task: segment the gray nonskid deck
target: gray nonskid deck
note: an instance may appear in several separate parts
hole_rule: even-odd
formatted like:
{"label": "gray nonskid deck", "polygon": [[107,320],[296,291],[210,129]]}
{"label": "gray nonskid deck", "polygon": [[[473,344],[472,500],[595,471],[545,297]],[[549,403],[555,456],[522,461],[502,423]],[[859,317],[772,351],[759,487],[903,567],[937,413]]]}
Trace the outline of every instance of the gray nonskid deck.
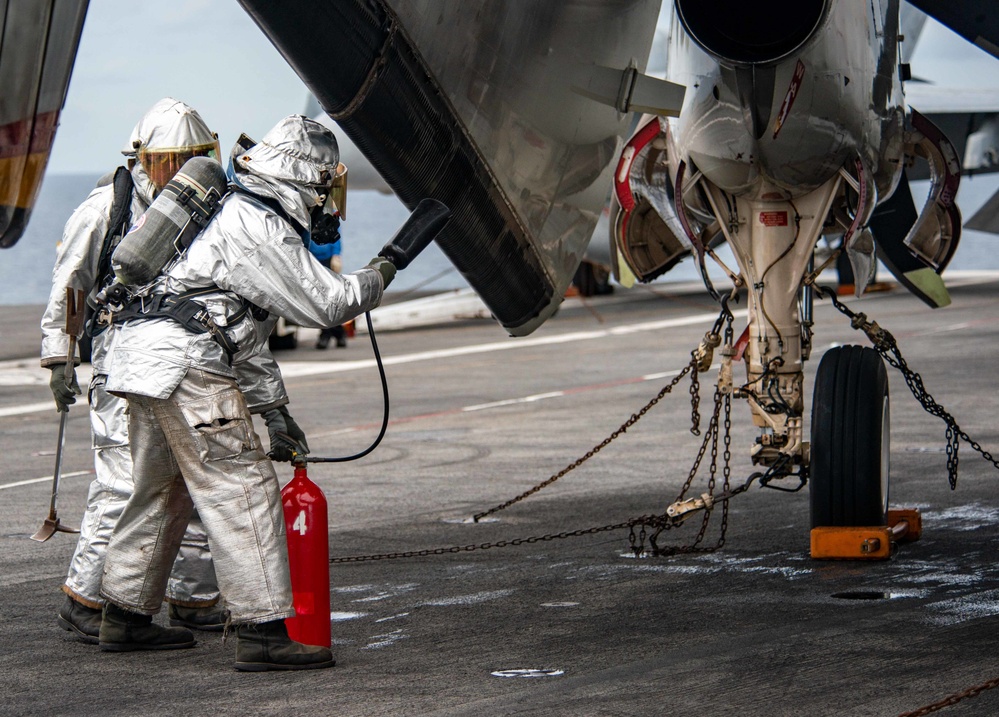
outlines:
{"label": "gray nonskid deck", "polygon": [[[0,713],[12,715],[239,714],[450,715],[895,715],[998,676],[999,585],[993,559],[999,549],[999,473],[962,443],[958,489],[947,486],[943,424],[919,408],[896,370],[889,369],[892,403],[892,504],[922,509],[925,535],[886,563],[816,562],[808,558],[808,496],[753,489],[732,501],[726,545],[716,553],[635,559],[626,530],[423,558],[332,565],[334,670],[246,675],[232,670],[234,639],[202,633],[194,650],[143,654],[108,654],[74,640],[54,622],[74,538],[60,533],[43,545],[27,540],[47,514],[49,483],[19,483],[51,475],[57,423],[55,410],[0,415],[0,449],[8,459],[0,484]],[[529,338],[512,340],[488,320],[379,335],[387,366],[393,422],[381,446],[361,462],[309,467],[329,499],[332,555],[353,556],[486,543],[607,525],[661,510],[677,496],[700,442],[690,434],[688,381],[602,452],[545,490],[480,524],[461,521],[546,479],[592,448],[655,395],[686,362],[711,320],[684,323],[683,318],[716,312],[705,295],[655,287],[586,301],[568,300],[557,316]],[[895,335],[910,366],[921,373],[929,390],[988,451],[999,452],[996,347],[999,343],[999,279],[955,282],[952,307],[934,312],[900,290],[873,296],[855,304]],[[279,355],[296,417],[317,455],[358,452],[375,437],[382,412],[377,372],[365,363],[371,349],[359,335],[346,350],[315,351],[311,343]],[[67,524],[82,515],[92,465],[86,411],[79,405],[70,415],[59,514]],[[807,394],[821,353],[833,344],[867,342],[825,302],[817,305],[815,349],[806,370]],[[754,435],[746,406],[736,402],[733,412],[733,482],[751,473],[747,451]],[[0,391],[0,411],[47,400],[48,386],[37,382]],[[999,714],[999,689],[946,709],[947,715]],[[684,545],[697,534],[697,519],[661,538],[660,544]],[[713,372],[702,376],[702,429],[710,416]],[[718,536],[716,515],[703,541],[713,545]],[[842,599],[842,593],[883,595],[877,600]],[[703,492],[706,471],[691,490]]]}

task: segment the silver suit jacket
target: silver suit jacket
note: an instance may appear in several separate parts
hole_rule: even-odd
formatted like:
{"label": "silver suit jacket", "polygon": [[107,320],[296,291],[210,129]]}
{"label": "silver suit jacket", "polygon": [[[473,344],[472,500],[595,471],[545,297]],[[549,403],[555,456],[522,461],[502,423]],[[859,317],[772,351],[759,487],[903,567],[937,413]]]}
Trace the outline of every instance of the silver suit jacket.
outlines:
{"label": "silver suit jacket", "polygon": [[[378,305],[383,293],[383,281],[378,271],[368,267],[346,275],[333,274],[309,253],[296,229],[284,218],[249,195],[237,192],[227,196],[215,217],[182,257],[142,292],[175,294],[215,286],[218,290],[197,299],[206,306],[216,324],[227,326],[227,317],[236,314],[246,300],[276,316],[281,316],[298,325],[317,328],[338,325]],[[231,363],[220,345],[208,334],[193,334],[171,319],[137,319],[115,326],[107,390],[120,394],[133,393],[158,398],[168,398],[190,367],[237,378],[267,339],[261,323],[247,317],[226,329],[239,348]]]}
{"label": "silver suit jacket", "polygon": [[[104,238],[108,230],[114,195],[113,185],[108,184],[96,187],[73,213],[65,226],[52,275],[52,288],[41,323],[43,337],[41,349],[41,366],[46,367],[66,362],[69,338],[65,331],[66,307],[66,288],[81,289],[88,295],[96,280],[97,267]],[[131,216],[134,221],[145,211],[151,200],[151,186],[138,163],[131,173],[135,184],[131,204]],[[94,340],[92,362],[95,373],[105,373],[107,343],[102,334]],[[105,177],[101,184],[109,178]]]}

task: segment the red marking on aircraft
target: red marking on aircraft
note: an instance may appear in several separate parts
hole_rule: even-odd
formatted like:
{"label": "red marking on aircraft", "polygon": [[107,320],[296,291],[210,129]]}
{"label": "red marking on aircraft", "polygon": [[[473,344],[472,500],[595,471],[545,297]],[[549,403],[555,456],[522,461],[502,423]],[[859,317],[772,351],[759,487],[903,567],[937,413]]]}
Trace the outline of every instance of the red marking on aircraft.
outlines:
{"label": "red marking on aircraft", "polygon": [[790,111],[799,92],[805,72],[805,65],[798,59],[795,70],[774,126],[773,138],[776,139]]}

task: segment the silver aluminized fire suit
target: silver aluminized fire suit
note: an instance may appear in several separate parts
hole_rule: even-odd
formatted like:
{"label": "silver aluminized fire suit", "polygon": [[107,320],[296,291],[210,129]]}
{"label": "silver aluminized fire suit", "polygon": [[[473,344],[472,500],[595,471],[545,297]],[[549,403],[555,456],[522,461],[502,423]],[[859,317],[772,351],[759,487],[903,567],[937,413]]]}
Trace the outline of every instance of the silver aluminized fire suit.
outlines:
{"label": "silver aluminized fire suit", "polygon": [[[90,608],[100,608],[103,599],[100,594],[106,548],[115,524],[133,490],[132,469],[125,401],[106,392],[108,331],[94,337],[92,355],[93,377],[89,392],[90,412],[96,476],[91,484],[79,538],[63,590],[74,599]],[[66,225],[53,273],[52,291],[41,323],[42,334],[41,365],[46,368],[65,362],[69,339],[65,332],[65,287],[83,290],[88,295],[97,280],[99,258],[109,226],[114,194],[108,175],[79,207]],[[170,97],[157,102],[138,122],[122,154],[133,157],[137,149],[173,154],[183,149],[218,143],[195,110]],[[195,515],[184,538],[167,586],[167,601],[187,608],[213,605],[218,599],[218,588],[207,540],[199,517]],[[264,341],[254,359],[254,370],[245,372],[244,388],[254,412],[263,412],[288,402],[282,383],[272,381],[276,368]],[[140,162],[135,162],[131,170],[133,189],[129,218],[136,220],[148,207],[157,189]],[[270,331],[271,322],[262,330]]]}
{"label": "silver aluminized fire suit", "polygon": [[[106,393],[107,365],[107,334],[100,334],[93,339],[92,359],[93,375],[89,390],[92,444],[95,454],[95,477],[89,488],[86,512],[81,523],[80,534],[63,589],[67,594],[88,607],[99,608],[103,601],[100,592],[106,548],[114,526],[132,492],[132,468],[124,400]],[[88,295],[96,280],[98,260],[108,227],[114,195],[113,185],[97,187],[72,215],[65,228],[53,273],[52,290],[41,323],[42,334],[41,365],[47,367],[66,362],[69,340],[65,332],[66,287],[81,289]],[[218,588],[205,533],[197,518],[187,531],[166,591],[167,601],[186,607],[213,605],[218,599]],[[134,185],[130,215],[135,219],[144,212],[151,200],[154,189],[139,163],[131,169]]]}
{"label": "silver aluminized fire suit", "polygon": [[366,268],[345,276],[332,273],[311,256],[300,232],[311,227],[310,211],[322,203],[321,189],[340,159],[333,135],[313,121],[294,115],[282,121],[250,149],[233,148],[233,169],[237,182],[250,193],[230,192],[219,211],[183,257],[147,288],[149,294],[181,292],[215,286],[219,291],[197,299],[240,347],[231,359],[209,333],[192,333],[170,318],[134,319],[116,326],[108,390],[128,396],[136,491],[120,519],[109,546],[102,591],[105,597],[120,607],[150,615],[159,609],[170,565],[192,503],[202,517],[214,555],[220,587],[234,623],[263,623],[294,615],[280,489],[274,467],[264,453],[236,382],[255,346],[267,338],[257,323],[245,318],[228,326],[226,316],[233,316],[248,302],[297,324],[318,328],[338,324],[378,305],[383,292],[383,279],[376,269]]}

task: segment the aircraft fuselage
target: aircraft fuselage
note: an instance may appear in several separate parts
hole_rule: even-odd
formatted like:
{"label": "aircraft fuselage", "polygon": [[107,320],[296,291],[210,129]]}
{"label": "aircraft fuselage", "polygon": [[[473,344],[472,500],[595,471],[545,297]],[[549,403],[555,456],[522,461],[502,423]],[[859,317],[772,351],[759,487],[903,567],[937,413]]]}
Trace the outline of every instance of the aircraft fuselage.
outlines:
{"label": "aircraft fuselage", "polygon": [[[898,0],[864,3],[829,0],[812,0],[795,5],[810,6],[811,16],[799,9],[803,21],[815,20],[812,31],[773,42],[765,49],[784,55],[767,62],[748,62],[731,35],[713,36],[698,26],[700,18],[684,11],[696,0],[679,0],[672,19],[668,79],[688,88],[680,118],[672,121],[675,150],[670,154],[674,162],[691,161],[714,185],[731,194],[757,199],[776,190],[788,198],[803,196],[829,181],[852,157],[860,157],[883,198],[893,192],[901,171],[903,113],[901,85],[897,70]],[[712,12],[750,12],[731,3],[723,3]],[[770,13],[770,23],[782,23],[780,13]],[[736,55],[735,59],[721,55],[721,51]]]}

